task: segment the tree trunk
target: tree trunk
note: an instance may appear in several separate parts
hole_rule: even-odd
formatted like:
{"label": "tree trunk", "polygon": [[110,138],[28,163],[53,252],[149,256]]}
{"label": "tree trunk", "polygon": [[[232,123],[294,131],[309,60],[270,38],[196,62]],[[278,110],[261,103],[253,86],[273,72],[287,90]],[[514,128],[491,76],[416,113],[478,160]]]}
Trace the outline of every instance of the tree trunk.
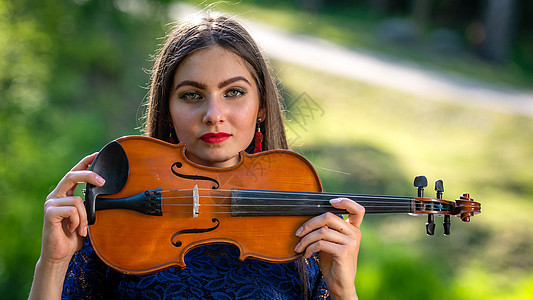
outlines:
{"label": "tree trunk", "polygon": [[414,0],[413,3],[412,11],[414,20],[420,33],[422,33],[426,30],[427,24],[431,14],[431,4],[432,0]]}
{"label": "tree trunk", "polygon": [[514,16],[515,18],[516,12],[517,0],[488,0],[485,17],[486,39],[482,47],[481,52],[482,56],[488,60],[500,64],[505,63],[508,58],[509,51],[512,39],[516,30]]}

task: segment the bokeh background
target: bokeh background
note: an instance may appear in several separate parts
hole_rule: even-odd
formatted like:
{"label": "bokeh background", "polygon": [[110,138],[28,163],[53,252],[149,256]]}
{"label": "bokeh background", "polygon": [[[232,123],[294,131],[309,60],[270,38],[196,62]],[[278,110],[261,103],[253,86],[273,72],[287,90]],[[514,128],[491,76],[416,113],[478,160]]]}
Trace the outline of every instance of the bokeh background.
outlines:
{"label": "bokeh background", "polygon": [[[366,215],[362,228],[363,234],[356,285],[360,299],[533,299],[533,233],[532,229],[533,167],[533,2],[525,0],[315,0],[227,1],[210,6],[210,2],[127,0],[0,0],[0,294],[2,299],[24,299],[28,295],[35,264],[39,256],[44,198],[66,172],[85,155],[97,151],[107,142],[120,136],[139,133],[153,56],[177,18],[201,8],[225,11],[242,19],[253,32],[257,27],[322,50],[322,59],[306,65],[296,59],[308,52],[299,48],[292,57],[290,44],[275,45],[263,42],[280,83],[286,106],[287,130],[293,149],[305,155],[316,166],[327,192],[415,195],[413,176],[423,173],[431,182],[425,195],[433,195],[432,180],[444,179],[446,199],[455,199],[465,191],[482,204],[482,213],[466,224],[454,217],[451,235],[444,238],[439,219],[435,237],[425,236],[425,217]],[[363,58],[358,76],[327,67],[353,55]],[[388,72],[389,68],[401,67],[403,73]],[[333,49],[341,50],[349,56],[337,56]],[[445,88],[430,83],[446,82]],[[371,81],[364,75],[376,74]]]}

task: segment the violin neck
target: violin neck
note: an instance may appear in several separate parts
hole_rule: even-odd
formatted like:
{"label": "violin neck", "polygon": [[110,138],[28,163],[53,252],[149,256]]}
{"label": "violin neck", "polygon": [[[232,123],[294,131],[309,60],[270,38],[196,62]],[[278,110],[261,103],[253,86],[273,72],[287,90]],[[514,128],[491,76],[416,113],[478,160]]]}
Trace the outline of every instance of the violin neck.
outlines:
{"label": "violin neck", "polygon": [[346,210],[334,208],[328,200],[338,198],[350,198],[365,207],[365,214],[402,213],[414,213],[415,199],[411,197],[387,196],[349,194],[344,194],[297,192],[277,191],[255,190],[233,189],[231,192],[231,206],[232,216],[315,216],[326,212],[330,212],[336,214],[347,214]]}

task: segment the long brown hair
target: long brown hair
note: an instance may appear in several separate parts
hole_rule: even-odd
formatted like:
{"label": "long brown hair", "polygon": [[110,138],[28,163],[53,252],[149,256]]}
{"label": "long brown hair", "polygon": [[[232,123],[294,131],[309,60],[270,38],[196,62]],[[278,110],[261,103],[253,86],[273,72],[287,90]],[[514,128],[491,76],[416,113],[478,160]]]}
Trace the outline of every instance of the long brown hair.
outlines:
{"label": "long brown hair", "polygon": [[144,134],[153,137],[166,141],[170,140],[171,135],[176,139],[169,110],[169,99],[174,75],[181,62],[195,51],[215,46],[219,46],[234,53],[243,59],[256,82],[261,108],[265,108],[267,118],[261,122],[260,129],[264,136],[262,146],[264,150],[288,148],[285,133],[280,98],[276,83],[270,69],[257,45],[246,30],[236,21],[228,17],[210,15],[202,18],[198,21],[190,21],[176,27],[167,35],[165,44],[158,55],[151,73],[151,83],[145,120]]}

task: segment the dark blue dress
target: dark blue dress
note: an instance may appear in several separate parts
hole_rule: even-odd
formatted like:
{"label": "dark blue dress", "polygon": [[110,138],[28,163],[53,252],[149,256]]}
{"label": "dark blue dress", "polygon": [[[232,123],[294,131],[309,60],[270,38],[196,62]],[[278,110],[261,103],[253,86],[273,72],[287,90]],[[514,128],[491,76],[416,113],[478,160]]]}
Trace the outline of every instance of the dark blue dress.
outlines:
{"label": "dark blue dress", "polygon": [[[209,245],[193,249],[185,257],[186,269],[174,268],[167,269],[153,274],[139,276],[122,274],[110,268],[99,259],[87,239],[82,248],[73,257],[70,263],[64,283],[62,299],[303,299],[302,277],[298,271],[298,264],[294,262],[281,264],[269,263],[251,259],[246,259],[243,263],[238,259],[239,253],[236,247],[225,245]],[[303,264],[307,274],[308,298],[315,299],[329,299],[329,294],[318,266],[318,259],[316,255],[305,260]]]}

